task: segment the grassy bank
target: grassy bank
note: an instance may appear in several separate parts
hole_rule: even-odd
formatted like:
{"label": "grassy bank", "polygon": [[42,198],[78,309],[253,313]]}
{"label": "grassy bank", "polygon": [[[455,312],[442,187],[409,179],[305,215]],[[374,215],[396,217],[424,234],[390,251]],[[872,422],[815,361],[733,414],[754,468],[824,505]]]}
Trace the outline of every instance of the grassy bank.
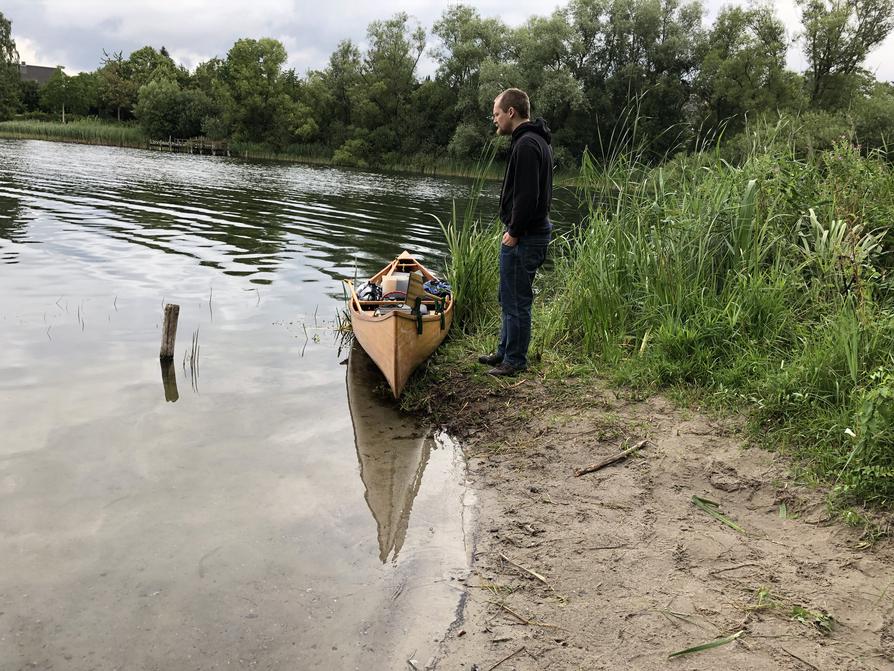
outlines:
{"label": "grassy bank", "polygon": [[15,120],[0,122],[0,137],[18,139],[32,139],[71,142],[85,144],[130,147],[145,147],[147,141],[145,136],[137,126],[83,119],[67,123],[26,120]]}
{"label": "grassy bank", "polygon": [[[601,162],[584,161],[579,192],[590,214],[572,234],[553,243],[553,269],[540,279],[543,299],[536,302],[533,352],[545,375],[605,375],[634,388],[685,390],[722,407],[747,413],[756,442],[790,453],[802,477],[830,487],[834,502],[889,506],[894,500],[894,291],[892,285],[892,234],[886,230],[894,219],[894,170],[881,154],[864,155],[844,141],[830,151],[799,158],[784,126],[754,134],[751,150],[736,167],[709,151],[677,158],[656,169],[646,165],[627,147]],[[452,224],[451,280],[464,292],[466,318],[444,357],[455,360],[492,344],[497,325],[496,279],[493,271],[498,252],[495,231],[460,215]]]}
{"label": "grassy bank", "polygon": [[[399,161],[393,161],[377,164],[373,167],[364,163],[359,165],[352,162],[346,163],[339,162],[326,153],[324,149],[318,146],[306,146],[296,145],[277,152],[264,145],[240,142],[235,142],[230,144],[232,155],[244,158],[290,162],[357,169],[435,176],[456,177],[477,177],[480,172],[479,163],[471,161],[459,161],[440,157],[424,156],[406,157]],[[487,180],[502,179],[502,166],[494,165],[485,172]]]}

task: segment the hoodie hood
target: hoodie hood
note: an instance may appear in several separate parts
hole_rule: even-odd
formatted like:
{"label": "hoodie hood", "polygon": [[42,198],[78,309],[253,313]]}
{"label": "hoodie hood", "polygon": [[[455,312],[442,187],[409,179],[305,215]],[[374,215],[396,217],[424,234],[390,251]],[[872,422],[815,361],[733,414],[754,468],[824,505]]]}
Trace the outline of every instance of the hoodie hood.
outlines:
{"label": "hoodie hood", "polygon": [[538,117],[533,121],[526,122],[518,126],[512,133],[512,140],[514,141],[523,134],[529,132],[534,132],[543,137],[547,144],[551,144],[551,132],[543,118]]}

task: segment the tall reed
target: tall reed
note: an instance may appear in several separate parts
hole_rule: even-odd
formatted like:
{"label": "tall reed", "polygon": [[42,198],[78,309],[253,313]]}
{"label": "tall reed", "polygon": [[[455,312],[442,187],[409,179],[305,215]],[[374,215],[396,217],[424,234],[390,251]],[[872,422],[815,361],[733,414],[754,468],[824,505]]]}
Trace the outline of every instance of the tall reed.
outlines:
{"label": "tall reed", "polygon": [[[872,422],[861,420],[861,407],[879,406],[892,379],[881,372],[894,365],[894,298],[891,280],[891,235],[885,231],[894,219],[894,169],[880,156],[863,157],[844,140],[830,152],[798,157],[780,124],[760,130],[740,164],[729,164],[715,148],[681,155],[654,168],[636,149],[635,132],[617,134],[621,146],[604,151],[601,161],[585,155],[580,176],[580,195],[590,210],[585,222],[554,245],[555,270],[548,300],[535,319],[535,348],[556,349],[613,363],[629,383],[659,385],[694,384],[711,390],[725,401],[748,404],[762,435],[789,445],[820,478],[836,478],[840,490],[861,500],[894,501],[894,424],[891,415],[875,412]],[[849,433],[869,424],[856,451]]]}
{"label": "tall reed", "polygon": [[496,143],[490,143],[485,150],[468,199],[463,210],[459,211],[454,199],[451,217],[446,224],[432,214],[443,230],[449,251],[445,266],[448,280],[452,286],[457,326],[467,335],[494,328],[499,319],[497,296],[499,281],[498,257],[501,228],[496,218],[482,218],[479,206],[480,195],[492,166],[496,150]]}
{"label": "tall reed", "polygon": [[30,139],[59,140],[86,144],[140,147],[146,146],[146,138],[140,127],[89,119],[83,119],[64,124],[55,122],[31,121],[10,121],[0,122],[0,137]]}

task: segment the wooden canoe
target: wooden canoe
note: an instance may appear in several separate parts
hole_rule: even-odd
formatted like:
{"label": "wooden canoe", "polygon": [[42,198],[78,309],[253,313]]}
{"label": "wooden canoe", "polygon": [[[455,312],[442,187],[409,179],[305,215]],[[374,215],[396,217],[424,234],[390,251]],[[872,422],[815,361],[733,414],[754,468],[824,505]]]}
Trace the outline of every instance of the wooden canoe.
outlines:
{"label": "wooden canoe", "polygon": [[[422,333],[418,333],[419,321],[417,315],[395,310],[376,315],[376,308],[383,306],[394,305],[395,301],[366,301],[359,298],[351,280],[345,280],[349,294],[349,309],[354,337],[382,372],[390,387],[394,397],[398,399],[413,370],[430,356],[446,336],[452,323],[453,313],[452,297],[447,297],[442,311],[436,311],[436,297],[426,295],[424,302],[429,312],[421,317]],[[404,251],[393,261],[369,279],[370,283],[380,285],[386,276],[396,273],[411,273],[418,270],[426,281],[437,279],[434,275],[410,254]]]}

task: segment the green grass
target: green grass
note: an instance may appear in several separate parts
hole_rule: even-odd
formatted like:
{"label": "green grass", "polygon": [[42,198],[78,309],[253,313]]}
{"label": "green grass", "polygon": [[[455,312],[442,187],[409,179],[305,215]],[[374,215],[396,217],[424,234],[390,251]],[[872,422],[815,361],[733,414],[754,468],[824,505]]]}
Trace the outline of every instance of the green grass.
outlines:
{"label": "green grass", "polygon": [[[634,134],[619,133],[599,159],[585,157],[577,184],[579,197],[589,211],[584,221],[552,245],[553,270],[540,280],[543,299],[535,302],[533,356],[542,355],[544,376],[575,361],[636,390],[670,390],[679,395],[701,396],[720,406],[747,413],[755,440],[791,455],[801,478],[829,487],[836,505],[863,504],[885,507],[894,502],[894,280],[894,170],[883,153],[864,154],[843,140],[829,151],[799,155],[784,123],[751,130],[750,151],[734,166],[716,149],[682,154],[655,167],[637,153]],[[467,306],[460,328],[476,337],[496,325],[496,247],[490,230],[467,212],[446,228],[452,251],[451,280]]]}
{"label": "green grass", "polygon": [[83,119],[63,124],[59,122],[50,122],[27,120],[15,120],[0,122],[0,137],[9,138],[63,141],[86,144],[132,147],[146,147],[146,138],[141,129],[137,126],[111,122],[105,122],[92,119]]}
{"label": "green grass", "polygon": [[499,252],[502,227],[496,219],[482,219],[478,205],[479,197],[488,174],[492,167],[496,147],[492,143],[485,151],[478,173],[471,188],[471,195],[463,211],[457,211],[455,200],[450,221],[443,222],[435,216],[442,229],[448,244],[449,253],[446,266],[447,279],[451,283],[455,305],[454,317],[457,328],[468,336],[497,329],[499,325],[499,309],[496,301],[499,283],[499,273],[496,261]]}
{"label": "green grass", "polygon": [[244,158],[344,167],[350,169],[372,169],[379,171],[450,177],[482,178],[488,180],[497,180],[502,178],[502,167],[487,163],[451,159],[441,156],[421,155],[387,159],[378,163],[372,168],[364,161],[343,163],[333,158],[331,149],[321,145],[294,145],[278,150],[264,144],[241,142],[231,142],[230,147],[232,155]]}

